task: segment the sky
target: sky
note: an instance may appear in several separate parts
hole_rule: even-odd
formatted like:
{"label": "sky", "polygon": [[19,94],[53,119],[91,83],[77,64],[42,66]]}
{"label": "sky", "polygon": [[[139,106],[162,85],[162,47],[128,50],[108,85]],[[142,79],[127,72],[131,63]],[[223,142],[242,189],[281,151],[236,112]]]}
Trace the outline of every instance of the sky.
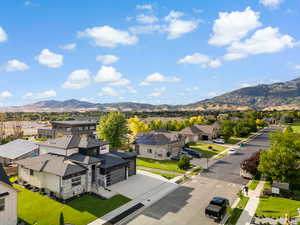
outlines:
{"label": "sky", "polygon": [[300,0],[213,0],[205,1],[193,0],[181,1],[177,0],[145,1],[129,0],[78,0],[74,1],[60,0],[2,0],[0,11],[0,106],[22,105],[47,100],[60,100],[75,99],[99,103],[122,102],[136,102],[156,104],[186,104],[209,98],[240,88],[265,83],[286,81],[300,77]]}

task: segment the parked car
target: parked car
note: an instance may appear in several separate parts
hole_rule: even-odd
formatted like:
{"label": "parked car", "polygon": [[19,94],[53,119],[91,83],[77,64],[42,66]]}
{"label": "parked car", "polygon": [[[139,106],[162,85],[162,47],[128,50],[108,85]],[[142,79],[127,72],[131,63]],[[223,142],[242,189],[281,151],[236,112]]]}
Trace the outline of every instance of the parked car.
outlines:
{"label": "parked car", "polygon": [[227,207],[229,207],[229,200],[225,198],[219,197],[214,197],[210,202],[208,206],[206,207],[205,211],[205,215],[210,218],[214,219],[216,221],[220,222],[225,215],[226,213]]}
{"label": "parked car", "polygon": [[180,153],[180,157],[185,156],[189,158],[190,159],[194,158],[193,157],[193,156],[189,154],[189,153],[185,151],[181,151]]}
{"label": "parked car", "polygon": [[219,144],[225,144],[225,140],[223,139],[214,139],[213,142]]}
{"label": "parked car", "polygon": [[228,154],[236,154],[237,152],[238,151],[234,149],[230,149],[228,152]]}
{"label": "parked car", "polygon": [[194,149],[188,148],[184,148],[183,151],[186,152],[193,157],[197,158],[201,158],[202,156],[202,154],[196,150]]}
{"label": "parked car", "polygon": [[174,155],[176,156],[171,156],[171,158],[170,159],[175,161],[179,161],[181,157],[180,155]]}

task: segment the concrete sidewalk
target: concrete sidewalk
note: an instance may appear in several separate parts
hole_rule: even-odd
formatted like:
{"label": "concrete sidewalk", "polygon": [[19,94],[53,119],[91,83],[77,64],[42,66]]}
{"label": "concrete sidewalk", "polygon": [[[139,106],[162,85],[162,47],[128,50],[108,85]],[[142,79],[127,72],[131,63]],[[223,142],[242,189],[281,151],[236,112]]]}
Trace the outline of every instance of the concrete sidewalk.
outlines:
{"label": "concrete sidewalk", "polygon": [[251,221],[255,213],[259,203],[259,197],[261,192],[262,192],[264,184],[264,181],[260,181],[255,190],[253,191],[249,190],[248,196],[249,198],[249,200],[239,219],[236,224],[237,225],[244,225],[251,224]]}

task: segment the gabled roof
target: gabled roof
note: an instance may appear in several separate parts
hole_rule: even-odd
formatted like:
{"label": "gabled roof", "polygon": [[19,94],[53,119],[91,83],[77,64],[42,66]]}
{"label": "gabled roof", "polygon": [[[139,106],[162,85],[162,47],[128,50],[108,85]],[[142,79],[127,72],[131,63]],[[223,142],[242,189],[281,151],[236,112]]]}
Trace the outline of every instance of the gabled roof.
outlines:
{"label": "gabled roof", "polygon": [[136,144],[155,145],[164,145],[173,143],[179,141],[180,137],[180,133],[176,132],[148,132],[150,133],[141,134],[138,136],[136,141],[135,142]]}
{"label": "gabled roof", "polygon": [[9,180],[8,176],[7,176],[5,171],[1,163],[0,164],[0,182],[3,182],[9,185],[11,185],[11,182]]}
{"label": "gabled roof", "polygon": [[212,134],[214,130],[215,129],[217,128],[213,125],[203,125],[199,124],[194,126],[196,126],[196,127],[204,133],[208,134]]}
{"label": "gabled roof", "polygon": [[187,127],[182,130],[181,131],[182,134],[193,135],[194,135],[202,133],[202,131],[200,129],[193,125],[192,125],[188,127]]}
{"label": "gabled roof", "polygon": [[64,149],[79,148],[90,148],[97,147],[109,144],[110,143],[106,142],[87,136],[71,135],[67,135],[62,137],[54,139],[51,139],[47,141],[39,143],[39,145],[44,146],[60,148]]}
{"label": "gabled roof", "polygon": [[17,164],[24,166],[25,168],[40,172],[46,172],[60,176],[66,176],[81,172],[83,172],[87,170],[85,167],[68,159],[66,156],[55,154],[45,154],[37,157],[24,159],[22,160],[17,161]]}
{"label": "gabled roof", "polygon": [[6,144],[0,145],[0,157],[5,158],[12,159],[12,160],[38,149],[38,145],[34,143],[27,140],[20,139],[16,139],[16,140],[10,142]]}

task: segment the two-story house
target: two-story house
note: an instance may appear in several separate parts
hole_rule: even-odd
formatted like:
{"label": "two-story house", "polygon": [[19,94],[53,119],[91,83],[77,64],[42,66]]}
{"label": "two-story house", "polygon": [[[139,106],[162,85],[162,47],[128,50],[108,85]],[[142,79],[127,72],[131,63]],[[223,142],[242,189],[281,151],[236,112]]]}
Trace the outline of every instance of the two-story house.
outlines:
{"label": "two-story house", "polygon": [[17,199],[18,191],[14,188],[13,187],[3,168],[1,162],[0,165],[0,224],[7,225],[16,225],[17,223]]}
{"label": "two-story house", "polygon": [[52,196],[65,200],[77,195],[88,192],[92,192],[99,194],[99,189],[105,189],[116,183],[127,179],[128,177],[136,174],[136,154],[131,152],[123,152],[109,149],[109,143],[87,136],[70,135],[40,143],[40,156],[34,158],[21,160],[17,162],[18,166],[19,182],[23,184],[28,184],[36,188],[41,189]]}

